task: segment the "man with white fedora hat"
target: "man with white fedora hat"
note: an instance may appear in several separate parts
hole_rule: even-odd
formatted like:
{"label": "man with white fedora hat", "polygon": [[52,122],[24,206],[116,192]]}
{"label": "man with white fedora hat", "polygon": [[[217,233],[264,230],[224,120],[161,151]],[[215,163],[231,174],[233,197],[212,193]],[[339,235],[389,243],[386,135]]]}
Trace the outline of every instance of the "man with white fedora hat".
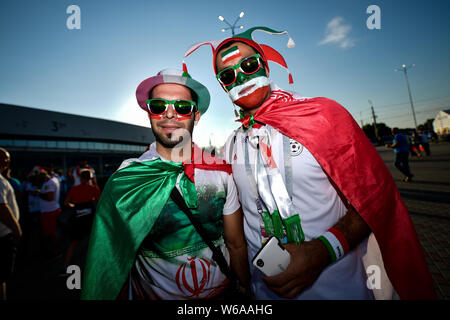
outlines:
{"label": "man with white fedora hat", "polygon": [[[231,282],[229,265],[244,286],[249,284],[249,273],[245,240],[243,235],[242,214],[230,166],[224,161],[204,152],[191,141],[193,128],[208,109],[210,98],[208,89],[185,72],[175,69],[166,69],[145,80],[137,87],[136,95],[139,106],[147,112],[156,141],[140,157],[125,160],[107,182],[98,205],[90,239],[82,295],[82,299],[115,299],[120,298],[143,299],[198,299],[219,298],[225,294]],[[173,194],[178,192],[185,204],[176,201]],[[186,211],[191,212],[194,220],[189,217]],[[217,254],[223,258],[220,264]]]}

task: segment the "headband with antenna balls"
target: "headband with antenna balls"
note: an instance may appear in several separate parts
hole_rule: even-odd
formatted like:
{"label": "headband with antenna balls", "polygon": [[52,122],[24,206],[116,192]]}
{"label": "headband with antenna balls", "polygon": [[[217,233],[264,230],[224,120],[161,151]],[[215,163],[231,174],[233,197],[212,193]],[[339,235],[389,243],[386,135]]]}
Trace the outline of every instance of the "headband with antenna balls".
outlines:
{"label": "headband with antenna balls", "polygon": [[[188,56],[200,47],[204,45],[210,45],[213,52],[213,66],[215,74],[216,72],[216,58],[218,53],[226,43],[238,41],[243,42],[254,48],[257,52],[261,54],[262,58],[266,63],[267,68],[269,68],[267,62],[268,60],[276,63],[285,69],[289,75],[289,83],[292,84],[293,80],[292,76],[282,55],[277,51],[271,47],[266,45],[257,43],[253,38],[252,32],[259,31],[274,35],[281,35],[286,34],[289,36],[287,31],[278,31],[265,27],[253,27],[242,33],[236,35],[230,38],[219,40],[215,40],[196,43],[189,47],[185,53],[184,57]],[[295,43],[290,36],[286,47],[291,48],[295,47]],[[183,62],[183,71],[187,73],[187,69],[184,59]]]}

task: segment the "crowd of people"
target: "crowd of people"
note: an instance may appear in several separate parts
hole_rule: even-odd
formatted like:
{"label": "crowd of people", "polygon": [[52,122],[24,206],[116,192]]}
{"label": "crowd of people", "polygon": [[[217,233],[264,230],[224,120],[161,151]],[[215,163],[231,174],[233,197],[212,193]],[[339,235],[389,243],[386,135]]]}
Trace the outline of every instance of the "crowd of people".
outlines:
{"label": "crowd of people", "polygon": [[429,142],[429,138],[427,134],[422,131],[424,130],[419,130],[418,132],[414,131],[412,131],[411,135],[406,135],[409,148],[409,150],[411,157],[413,157],[422,158],[425,153],[426,157],[431,155]]}
{"label": "crowd of people", "polygon": [[[0,220],[0,282],[2,286],[1,298],[6,299],[7,295],[7,284],[14,272],[19,260],[39,258],[48,261],[60,258],[64,261],[64,267],[61,271],[61,276],[65,275],[65,267],[71,264],[76,247],[80,240],[89,235],[96,204],[101,194],[100,188],[98,187],[94,168],[88,165],[86,159],[81,159],[76,167],[71,170],[68,177],[58,174],[53,167],[35,166],[31,169],[23,182],[11,176],[11,159],[8,150],[0,148],[0,186],[1,190],[0,207],[1,211]],[[36,234],[39,243],[35,244]]]}

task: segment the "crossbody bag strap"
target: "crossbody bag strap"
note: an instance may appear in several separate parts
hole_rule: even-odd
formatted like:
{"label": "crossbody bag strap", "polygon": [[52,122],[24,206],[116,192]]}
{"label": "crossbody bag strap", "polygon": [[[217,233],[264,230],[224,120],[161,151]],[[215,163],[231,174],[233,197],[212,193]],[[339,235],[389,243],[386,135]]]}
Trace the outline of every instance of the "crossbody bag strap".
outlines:
{"label": "crossbody bag strap", "polygon": [[213,258],[218,264],[221,271],[232,281],[236,279],[230,269],[226,260],[221,250],[213,244],[211,240],[207,236],[206,232],[202,225],[197,222],[193,215],[191,211],[187,206],[182,196],[176,187],[174,187],[170,195],[172,199],[177,205],[187,216],[198,233],[211,250],[213,254]]}

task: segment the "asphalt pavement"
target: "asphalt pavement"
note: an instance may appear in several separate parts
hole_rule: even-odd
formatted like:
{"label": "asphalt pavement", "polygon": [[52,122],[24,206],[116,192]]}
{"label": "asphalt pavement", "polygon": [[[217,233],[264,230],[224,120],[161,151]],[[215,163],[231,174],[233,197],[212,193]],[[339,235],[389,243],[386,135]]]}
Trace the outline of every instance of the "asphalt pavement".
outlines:
{"label": "asphalt pavement", "polygon": [[414,176],[412,182],[402,182],[403,176],[393,165],[394,157],[394,151],[385,147],[376,147],[379,153],[396,181],[397,186],[410,214],[425,253],[426,258],[435,286],[439,299],[450,300],[450,143],[430,143],[431,156],[414,157],[409,160],[411,171]]}

